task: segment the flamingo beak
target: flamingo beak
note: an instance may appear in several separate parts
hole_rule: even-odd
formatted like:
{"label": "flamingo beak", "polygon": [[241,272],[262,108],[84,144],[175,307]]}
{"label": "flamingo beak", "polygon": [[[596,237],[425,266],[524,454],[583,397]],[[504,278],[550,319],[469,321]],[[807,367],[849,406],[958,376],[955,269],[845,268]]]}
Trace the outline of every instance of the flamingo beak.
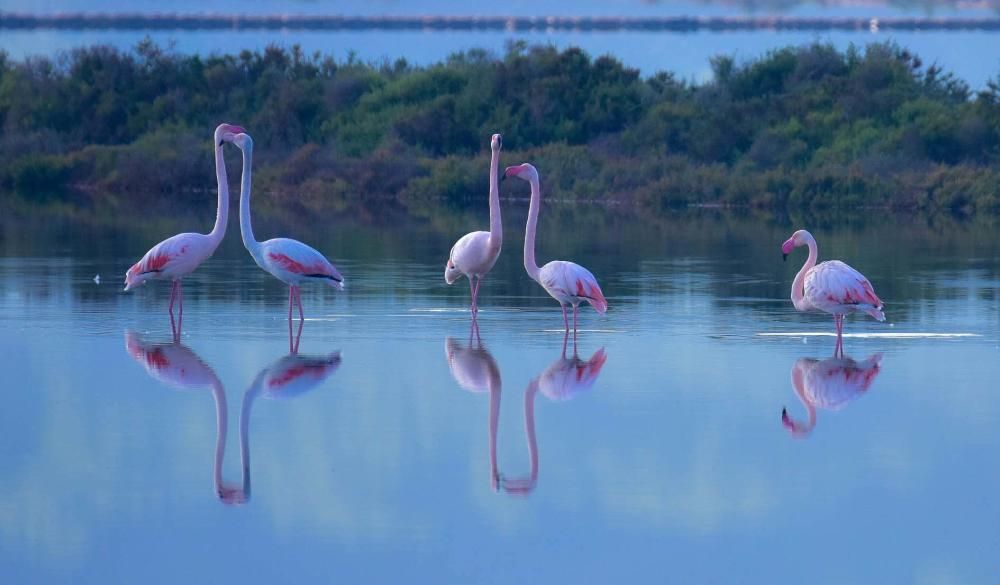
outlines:
{"label": "flamingo beak", "polygon": [[782,255],[783,261],[787,261],[788,254],[787,253],[783,253]]}

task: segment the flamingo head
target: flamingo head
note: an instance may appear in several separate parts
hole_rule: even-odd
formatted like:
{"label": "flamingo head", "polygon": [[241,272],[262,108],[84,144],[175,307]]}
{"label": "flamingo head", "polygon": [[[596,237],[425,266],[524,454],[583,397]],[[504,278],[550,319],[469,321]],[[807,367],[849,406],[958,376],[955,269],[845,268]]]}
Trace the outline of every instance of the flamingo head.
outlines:
{"label": "flamingo head", "polygon": [[141,267],[141,263],[137,263],[129,268],[125,276],[125,285],[124,292],[127,292],[143,284],[152,277],[155,273],[140,273]]}
{"label": "flamingo head", "polygon": [[522,163],[524,164],[507,167],[504,172],[501,179],[502,181],[508,177],[516,177],[526,181],[530,181],[533,179],[537,181],[538,177],[538,173],[534,166],[529,163]]}
{"label": "flamingo head", "polygon": [[812,430],[812,424],[803,424],[796,421],[788,414],[787,409],[783,408],[781,416],[782,424],[789,432],[793,436],[797,438],[803,438],[809,435]]}
{"label": "flamingo head", "polygon": [[491,149],[494,151],[499,151],[502,147],[502,135],[498,133],[492,135],[491,140]]}
{"label": "flamingo head", "polygon": [[244,132],[240,132],[232,138],[232,143],[234,144],[242,150],[247,151],[247,152],[252,151],[253,146],[253,142],[252,138],[248,134]]}
{"label": "flamingo head", "polygon": [[215,144],[220,147],[226,142],[232,142],[236,135],[241,133],[245,133],[245,129],[240,126],[225,123],[221,123],[215,130]]}
{"label": "flamingo head", "polygon": [[797,230],[790,238],[783,243],[781,248],[784,260],[787,260],[787,256],[791,253],[794,248],[804,245],[807,245],[810,240],[814,240],[810,233],[805,230]]}

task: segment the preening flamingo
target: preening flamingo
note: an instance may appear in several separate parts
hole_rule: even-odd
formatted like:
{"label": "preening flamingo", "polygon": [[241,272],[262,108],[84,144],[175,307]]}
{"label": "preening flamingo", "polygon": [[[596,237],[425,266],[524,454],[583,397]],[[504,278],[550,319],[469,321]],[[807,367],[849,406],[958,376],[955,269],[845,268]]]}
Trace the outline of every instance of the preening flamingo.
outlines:
{"label": "preening flamingo", "polygon": [[471,301],[470,310],[474,316],[478,312],[477,297],[482,278],[493,268],[500,253],[502,244],[502,227],[498,188],[498,176],[499,154],[503,144],[501,134],[493,134],[491,140],[491,157],[489,187],[490,231],[479,231],[471,232],[460,238],[451,249],[445,272],[445,279],[448,284],[453,284],[462,274],[469,278]]}
{"label": "preening flamingo", "polygon": [[297,303],[300,320],[304,320],[300,289],[301,283],[311,281],[327,284],[339,290],[344,289],[344,279],[337,269],[318,251],[299,241],[287,238],[276,238],[261,242],[255,240],[252,228],[250,214],[250,206],[253,141],[247,133],[240,133],[234,137],[233,143],[239,147],[243,154],[243,164],[240,201],[240,224],[243,243],[257,264],[276,278],[289,285],[289,297],[288,318],[291,322],[293,303]]}
{"label": "preening flamingo", "polygon": [[489,429],[489,443],[491,478],[491,485],[495,490],[498,486],[498,476],[496,454],[496,435],[502,386],[499,367],[479,336],[477,323],[474,319],[471,324],[468,344],[464,346],[456,340],[450,337],[446,338],[445,347],[450,373],[461,388],[474,393],[489,392],[490,398]]}
{"label": "preening flamingo", "polygon": [[146,342],[133,332],[126,332],[126,351],[143,366],[151,377],[171,387],[186,390],[211,389],[215,403],[217,428],[213,474],[216,494],[224,504],[243,504],[249,499],[249,466],[248,454],[241,443],[241,457],[243,466],[242,487],[228,485],[223,481],[222,470],[224,460],[228,418],[226,394],[222,384],[212,368],[190,349],[176,340],[171,343],[154,343]]}
{"label": "preening flamingo", "polygon": [[796,361],[791,372],[791,379],[793,388],[807,411],[808,419],[805,424],[792,419],[785,408],[782,409],[782,423],[794,436],[804,437],[810,434],[816,423],[816,409],[839,410],[866,392],[880,371],[881,354],[876,353],[860,363],[850,358],[837,356],[821,360],[813,358],[802,358]]}
{"label": "preening flamingo", "polygon": [[818,253],[816,239],[807,230],[798,230],[782,244],[783,259],[787,260],[787,256],[795,247],[808,246],[809,253],[805,263],[794,279],[791,290],[791,299],[795,308],[800,311],[817,310],[833,314],[837,336],[835,355],[843,355],[842,333],[844,316],[857,311],[865,312],[880,322],[885,320],[882,303],[867,278],[850,266],[838,260],[831,260],[816,264]]}
{"label": "preening flamingo", "polygon": [[[595,352],[589,360],[584,361],[577,356],[575,348],[572,359],[565,356],[568,334],[564,339],[563,351],[559,359],[554,362],[539,375],[530,381],[525,393],[524,407],[525,432],[527,436],[530,470],[527,478],[506,478],[496,471],[497,483],[505,492],[514,495],[528,496],[537,484],[539,469],[539,459],[535,427],[534,407],[536,395],[539,391],[553,402],[562,402],[572,399],[590,389],[596,381],[607,358],[606,352],[602,348]],[[496,425],[491,427],[491,460],[495,461]]]}
{"label": "preening flamingo", "polygon": [[128,269],[125,276],[125,291],[129,291],[149,280],[168,279],[172,281],[171,296],[168,310],[172,316],[175,300],[179,300],[179,312],[183,314],[183,294],[181,279],[195,269],[212,255],[224,237],[228,217],[229,193],[223,150],[223,143],[234,141],[235,135],[245,131],[242,127],[223,123],[215,129],[213,141],[218,191],[217,217],[212,231],[208,234],[190,233],[182,233],[171,237],[155,245],[138,262]]}
{"label": "preening flamingo", "polygon": [[566,304],[572,305],[574,318],[573,329],[575,342],[577,327],[577,312],[579,304],[585,301],[590,303],[599,314],[605,314],[608,305],[596,279],[590,271],[580,265],[567,261],[552,261],[539,268],[535,259],[535,237],[540,201],[539,175],[535,167],[528,163],[509,167],[505,170],[504,177],[516,177],[529,182],[531,191],[528,217],[526,226],[524,246],[524,266],[529,276],[538,283],[556,300],[560,303],[563,314],[565,331],[569,331]]}

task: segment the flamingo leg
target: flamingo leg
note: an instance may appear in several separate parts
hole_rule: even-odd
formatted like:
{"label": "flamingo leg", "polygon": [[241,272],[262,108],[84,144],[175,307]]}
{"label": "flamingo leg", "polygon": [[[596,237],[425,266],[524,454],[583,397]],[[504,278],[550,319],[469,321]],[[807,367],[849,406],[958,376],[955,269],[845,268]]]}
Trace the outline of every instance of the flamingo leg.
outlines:
{"label": "flamingo leg", "polygon": [[292,311],[293,307],[294,297],[294,286],[289,286],[289,295],[288,314],[289,330],[291,330]]}
{"label": "flamingo leg", "polygon": [[301,299],[301,288],[297,286],[293,288],[295,289],[295,296],[299,312],[300,322],[304,321],[304,314]]}
{"label": "flamingo leg", "polygon": [[468,277],[470,289],[470,312],[475,316],[475,289],[474,276],[470,274]]}
{"label": "flamingo leg", "polygon": [[569,328],[566,306],[563,304],[561,304],[562,313],[564,318],[564,328],[567,334],[568,334]]}
{"label": "flamingo leg", "polygon": [[478,313],[478,293],[482,278],[480,275],[476,280],[475,288],[473,294],[472,302],[473,308],[473,312],[474,314]]}
{"label": "flamingo leg", "polygon": [[175,302],[177,294],[177,287],[178,281],[174,280],[171,285],[171,294],[169,302],[168,312],[170,313],[171,317],[173,317],[173,309]]}
{"label": "flamingo leg", "polygon": [[566,352],[568,341],[568,330],[564,335],[561,357],[564,359],[566,358]]}
{"label": "flamingo leg", "polygon": [[181,279],[174,282],[176,282],[178,294],[178,304],[179,308],[178,323],[178,327],[179,331],[182,327],[183,321],[183,285]]}
{"label": "flamingo leg", "polygon": [[304,321],[300,319],[296,334],[293,340],[291,322],[289,322],[289,349],[290,353],[294,355],[298,353],[302,331],[303,331]]}
{"label": "flamingo leg", "polygon": [[574,345],[574,354],[576,353],[577,333],[577,321],[578,305],[574,303],[573,308],[573,313],[574,321],[573,325]]}

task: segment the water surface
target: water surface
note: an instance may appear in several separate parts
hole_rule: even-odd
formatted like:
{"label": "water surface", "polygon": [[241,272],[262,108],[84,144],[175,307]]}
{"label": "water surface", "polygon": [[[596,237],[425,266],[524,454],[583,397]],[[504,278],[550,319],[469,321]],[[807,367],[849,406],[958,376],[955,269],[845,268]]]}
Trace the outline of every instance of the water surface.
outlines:
{"label": "water surface", "polygon": [[[638,582],[996,583],[1000,539],[999,398],[995,390],[1000,352],[1000,246],[993,221],[903,217],[787,218],[704,210],[652,214],[590,205],[554,204],[542,207],[538,258],[577,260],[597,274],[611,307],[605,318],[582,309],[577,345],[564,341],[560,309],[522,271],[520,253],[525,205],[504,200],[506,242],[498,265],[482,285],[477,333],[471,326],[465,280],[449,288],[443,281],[444,256],[456,237],[487,224],[485,201],[469,209],[347,214],[307,229],[297,218],[258,217],[258,237],[297,236],[327,253],[347,277],[347,291],[304,288],[305,320],[296,354],[290,356],[286,288],[255,266],[240,244],[235,219],[218,254],[186,281],[183,331],[174,342],[162,281],[124,295],[120,276],[151,244],[173,233],[210,227],[199,209],[152,217],[9,215],[0,220],[0,359],[5,394],[0,416],[0,563],[9,582],[269,582],[334,581],[384,583]],[[786,296],[804,250],[782,263],[779,246],[794,228],[807,223],[819,241],[821,258],[842,258],[866,274],[886,302],[887,323],[848,318],[845,361],[832,360],[832,319],[795,312]]]}

